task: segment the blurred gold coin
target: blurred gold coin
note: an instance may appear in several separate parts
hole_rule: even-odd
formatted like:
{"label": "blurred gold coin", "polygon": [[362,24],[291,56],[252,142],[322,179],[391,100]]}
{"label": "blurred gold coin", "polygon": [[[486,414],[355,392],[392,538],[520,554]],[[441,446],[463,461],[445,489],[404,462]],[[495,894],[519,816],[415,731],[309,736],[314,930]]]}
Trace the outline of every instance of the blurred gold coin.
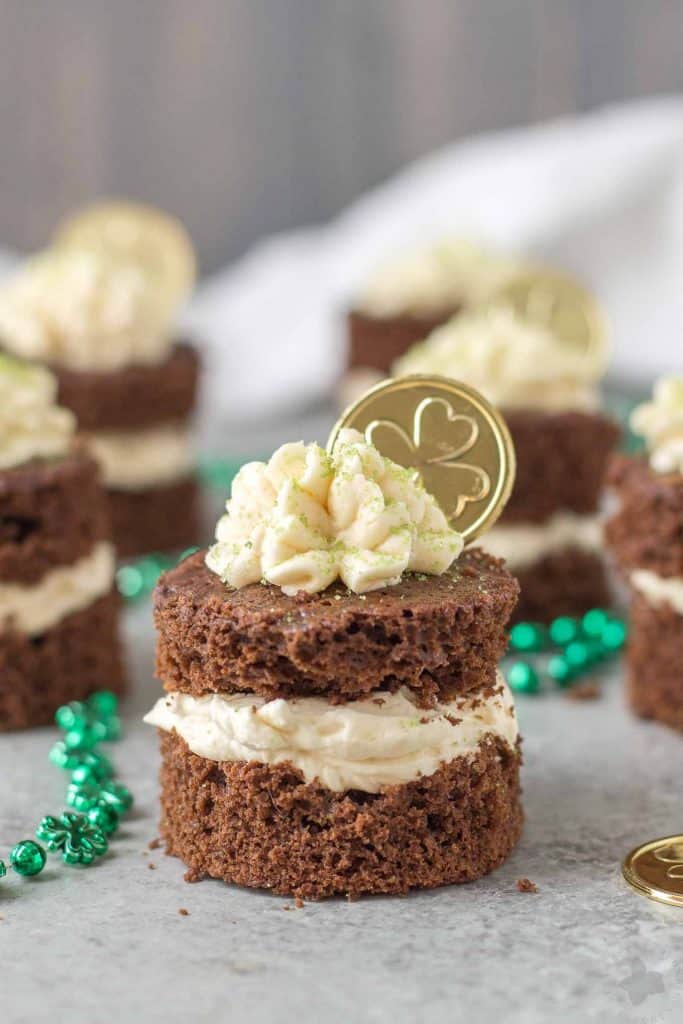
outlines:
{"label": "blurred gold coin", "polygon": [[622,867],[624,878],[633,889],[653,900],[672,905],[683,907],[683,834],[650,841],[631,851],[625,859]]}
{"label": "blurred gold coin", "polygon": [[598,304],[589,291],[571,277],[541,268],[532,268],[518,272],[496,291],[486,304],[487,308],[509,308],[522,319],[547,329],[562,342],[575,350],[578,355],[597,371],[604,368],[607,355],[607,337],[605,323]]}
{"label": "blurred gold coin", "polygon": [[127,201],[111,200],[89,206],[65,220],[57,229],[55,240],[56,246],[90,248],[126,262],[132,262],[139,266],[159,293],[161,301],[171,308],[181,304],[191,292],[196,278],[196,260],[193,245],[183,225],[174,218],[152,207]]}
{"label": "blurred gold coin", "polygon": [[386,457],[403,466],[414,469],[426,488],[437,500],[452,526],[462,534],[466,542],[471,542],[495,522],[509,497],[515,477],[515,453],[508,429],[500,414],[474,389],[457,381],[437,376],[415,375],[385,381],[370,390],[344,412],[332,431],[327,448],[332,451],[342,428],[355,428]]}

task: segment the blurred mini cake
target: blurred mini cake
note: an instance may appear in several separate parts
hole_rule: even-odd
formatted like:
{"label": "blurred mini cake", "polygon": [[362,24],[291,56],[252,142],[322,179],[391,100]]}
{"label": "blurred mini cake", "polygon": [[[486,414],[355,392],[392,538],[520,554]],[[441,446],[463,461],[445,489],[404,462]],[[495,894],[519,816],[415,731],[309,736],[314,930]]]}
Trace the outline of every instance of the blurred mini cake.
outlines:
{"label": "blurred mini cake", "polygon": [[514,442],[518,464],[514,490],[499,522],[486,535],[482,546],[496,557],[503,558],[520,582],[521,594],[515,617],[520,620],[549,621],[560,615],[579,615],[592,607],[610,604],[602,553],[600,507],[602,483],[607,463],[620,435],[616,424],[600,411],[598,381],[604,370],[604,349],[587,358],[546,324],[523,316],[511,306],[493,304],[487,308],[461,315],[438,329],[394,364],[393,374],[437,373],[465,381],[481,391],[504,415]]}
{"label": "blurred mini cake", "polygon": [[348,316],[348,374],[341,387],[342,401],[346,404],[388,374],[393,363],[415,343],[422,340],[435,328],[452,318],[455,314],[485,301],[510,274],[517,264],[492,250],[462,239],[455,238],[442,240],[401,256],[377,268],[361,289]]}
{"label": "blurred mini cake", "polygon": [[0,347],[13,354],[48,365],[57,378],[60,403],[72,410],[100,466],[107,493],[116,546],[121,556],[187,547],[198,540],[198,493],[190,431],[198,384],[198,356],[192,347],[174,335],[175,319],[194,282],[195,264],[191,244],[181,227],[161,213],[131,204],[109,203],[82,212],[63,227],[53,248],[28,261],[0,290]]}
{"label": "blurred mini cake", "polygon": [[629,699],[634,711],[642,717],[657,719],[683,732],[683,377],[663,379],[656,384],[653,400],[638,407],[632,415],[632,429],[647,440],[649,457],[616,457],[610,466],[609,481],[615,490],[620,505],[606,525],[606,539],[629,582],[632,598],[627,658]]}
{"label": "blurred mini cake", "polygon": [[511,852],[521,831],[518,730],[511,696],[496,666],[506,646],[505,626],[517,597],[517,585],[500,562],[476,550],[460,553],[464,542],[413,473],[384,457],[355,430],[341,431],[331,455],[315,445],[286,444],[266,463],[250,463],[239,472],[213,548],[193,555],[161,579],[156,593],[157,671],[168,692],[145,719],[162,730],[162,833],[169,853],[184,859],[191,879],[207,876],[310,899],[339,894],[396,893],[474,879],[497,867]]}
{"label": "blurred mini cake", "polygon": [[114,585],[115,556],[111,541],[104,494],[99,482],[97,464],[73,442],[75,420],[71,413],[55,404],[56,382],[46,370],[0,355],[0,731],[50,724],[56,708],[67,701],[83,699],[98,689],[122,693],[124,680],[117,633],[118,601]]}

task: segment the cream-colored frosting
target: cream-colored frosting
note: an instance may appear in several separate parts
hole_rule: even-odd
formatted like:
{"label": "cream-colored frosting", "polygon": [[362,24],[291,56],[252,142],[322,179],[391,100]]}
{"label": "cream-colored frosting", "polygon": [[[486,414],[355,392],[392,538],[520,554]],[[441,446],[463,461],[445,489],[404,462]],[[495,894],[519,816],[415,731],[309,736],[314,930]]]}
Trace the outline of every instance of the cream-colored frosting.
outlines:
{"label": "cream-colored frosting", "polygon": [[600,550],[602,545],[602,529],[600,516],[580,516],[570,512],[557,512],[545,523],[497,524],[480,539],[481,546],[489,553],[496,557],[505,559],[511,571],[518,571],[531,565],[550,554],[571,547],[593,552]]}
{"label": "cream-colored frosting", "polygon": [[461,535],[452,530],[437,503],[416,478],[414,473],[385,458],[356,431],[343,430],[331,456],[316,444],[289,443],[277,450],[268,463],[253,462],[244,466],[235,478],[226,514],[218,521],[215,544],[208,551],[205,564],[228,585],[238,588],[260,581],[272,582],[291,597],[300,591],[316,594],[340,578],[352,592],[361,593],[398,583],[405,570],[430,574],[444,573],[464,547]]}
{"label": "cream-colored frosting", "polygon": [[0,632],[7,627],[28,635],[39,635],[68,616],[87,607],[111,590],[115,569],[115,554],[113,546],[106,542],[100,542],[84,557],[73,563],[50,570],[36,584],[24,584],[0,582]]}
{"label": "cream-colored frosting", "polygon": [[173,423],[166,423],[143,430],[115,432],[100,432],[88,435],[88,445],[100,466],[103,482],[109,487],[116,489],[134,491],[162,485],[181,479],[191,471],[193,463],[193,451],[190,433],[185,425]]}
{"label": "cream-colored frosting", "polygon": [[418,316],[447,315],[461,305],[470,306],[482,301],[507,279],[517,266],[512,260],[468,240],[455,238],[438,241],[379,266],[366,282],[356,300],[355,307],[375,317],[386,317],[406,314]]}
{"label": "cream-colored frosting", "polygon": [[666,604],[670,605],[679,615],[683,615],[683,578],[679,577],[664,578],[649,570],[639,569],[633,571],[630,576],[632,586],[643,595],[649,603],[655,606]]}
{"label": "cream-colored frosting", "polygon": [[666,473],[683,473],[683,377],[668,377],[658,380],[655,386],[652,401],[638,406],[631,415],[631,425],[633,430],[645,438],[650,454],[650,463],[657,472]]}
{"label": "cream-colored frosting", "polygon": [[0,346],[16,355],[77,370],[114,371],[130,364],[158,364],[166,359],[172,346],[171,311],[159,296],[141,267],[115,259],[104,252],[77,248],[50,249],[26,263],[0,287]]}
{"label": "cream-colored frosting", "polygon": [[255,761],[267,764],[290,763],[299,769],[307,782],[317,781],[335,793],[352,789],[373,793],[435,773],[443,764],[475,753],[485,736],[501,737],[511,747],[515,747],[518,731],[511,694],[500,675],[495,693],[483,699],[461,697],[426,710],[417,706],[409,690],[403,689],[393,694],[379,692],[368,698],[336,706],[321,698],[276,699],[268,701],[252,694],[194,696],[175,692],[159,699],[144,721],[165,731],[176,731],[196,755],[215,761]]}
{"label": "cream-colored frosting", "polygon": [[568,410],[594,410],[600,402],[595,382],[603,369],[588,360],[583,360],[546,328],[524,320],[506,307],[459,315],[432,332],[426,340],[415,345],[393,365],[393,374],[399,376],[419,373],[437,374],[462,380],[479,390],[495,405],[504,408],[534,408],[551,411]]}
{"label": "cream-colored frosting", "polygon": [[75,430],[75,420],[71,412],[56,405],[57,386],[54,377],[47,371],[39,367],[29,365],[0,354],[0,470],[15,467],[35,458],[49,458],[64,455],[69,449]]}

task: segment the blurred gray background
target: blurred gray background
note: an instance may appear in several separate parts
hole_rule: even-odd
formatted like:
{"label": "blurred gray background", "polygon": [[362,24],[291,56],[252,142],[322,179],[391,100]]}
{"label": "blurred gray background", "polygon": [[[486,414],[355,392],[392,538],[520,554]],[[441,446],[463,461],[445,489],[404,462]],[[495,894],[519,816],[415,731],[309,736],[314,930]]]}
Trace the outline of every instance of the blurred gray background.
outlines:
{"label": "blurred gray background", "polygon": [[683,89],[683,0],[174,0],[0,0],[0,245],[28,248],[42,245],[55,220],[67,210],[101,194],[125,194],[157,203],[181,215],[197,240],[205,272],[234,257],[263,234],[328,218],[356,196],[413,158],[460,136],[539,120],[626,98]]}

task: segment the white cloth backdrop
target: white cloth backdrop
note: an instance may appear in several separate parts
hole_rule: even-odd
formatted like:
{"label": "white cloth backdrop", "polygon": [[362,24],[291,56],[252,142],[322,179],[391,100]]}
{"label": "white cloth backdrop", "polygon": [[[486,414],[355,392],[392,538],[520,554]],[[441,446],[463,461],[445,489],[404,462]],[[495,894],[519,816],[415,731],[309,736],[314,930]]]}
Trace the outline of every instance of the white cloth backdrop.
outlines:
{"label": "white cloth backdrop", "polygon": [[239,262],[206,281],[189,313],[188,321],[206,340],[214,370],[208,383],[210,409],[225,417],[272,414],[298,403],[315,400],[331,390],[343,362],[343,331],[340,313],[358,281],[383,257],[418,240],[451,232],[470,234],[504,247],[539,255],[581,275],[597,292],[606,306],[613,328],[613,377],[643,381],[666,369],[683,371],[683,99],[661,99],[458,143],[420,160],[358,201],[326,226],[286,234],[264,241]]}

